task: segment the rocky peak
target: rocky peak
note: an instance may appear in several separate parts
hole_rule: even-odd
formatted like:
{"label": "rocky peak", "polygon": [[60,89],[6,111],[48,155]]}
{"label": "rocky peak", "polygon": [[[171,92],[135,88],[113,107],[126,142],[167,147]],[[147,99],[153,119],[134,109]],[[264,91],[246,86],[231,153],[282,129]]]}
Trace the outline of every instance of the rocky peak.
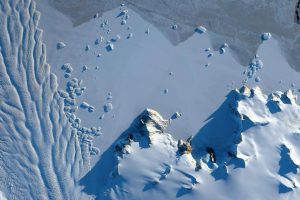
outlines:
{"label": "rocky peak", "polygon": [[159,113],[154,110],[150,109],[146,109],[140,116],[137,127],[138,131],[142,133],[144,135],[148,135],[150,136],[157,133],[159,134],[164,133],[168,125],[168,121],[164,119],[163,118]]}

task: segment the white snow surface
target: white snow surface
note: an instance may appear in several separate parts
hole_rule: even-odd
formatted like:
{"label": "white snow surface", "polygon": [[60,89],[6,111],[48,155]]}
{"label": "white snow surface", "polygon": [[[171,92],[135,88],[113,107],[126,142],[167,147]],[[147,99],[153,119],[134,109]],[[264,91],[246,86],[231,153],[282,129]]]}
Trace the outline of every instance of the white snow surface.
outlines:
{"label": "white snow surface", "polygon": [[[61,68],[64,63],[71,63],[74,69],[71,76],[82,80],[86,89],[84,95],[78,98],[78,103],[85,101],[95,107],[95,112],[90,113],[80,109],[76,112],[84,125],[88,127],[95,126],[101,126],[105,137],[99,137],[94,140],[95,145],[103,151],[128,127],[133,119],[146,108],[152,108],[158,111],[169,120],[175,112],[180,112],[183,116],[178,120],[174,121],[168,128],[175,138],[186,138],[197,133],[204,124],[206,119],[221,105],[229,91],[240,87],[247,76],[242,74],[246,69],[237,62],[228,47],[225,54],[220,54],[218,49],[214,52],[209,37],[215,33],[208,31],[203,34],[196,33],[185,41],[175,46],[155,27],[126,6],[106,12],[102,17],[94,18],[79,26],[73,27],[71,21],[59,12],[50,7],[45,0],[40,0],[37,6],[42,13],[41,26],[44,30],[44,40],[47,46],[47,59],[58,78],[59,87],[64,90],[67,81]],[[257,53],[264,64],[263,69],[258,71],[252,79],[247,81],[247,85],[252,86],[259,85],[267,93],[277,90],[288,90],[294,82],[296,89],[300,84],[299,74],[294,71],[287,62],[281,51],[276,39],[272,38],[260,46]],[[109,52],[106,49],[106,42],[115,37],[120,34],[121,40],[114,43],[114,50]],[[124,9],[128,10],[129,18],[126,25],[121,25],[122,18],[116,17]],[[58,41],[64,41],[67,45],[64,49],[57,51],[56,46]],[[108,103],[112,103],[114,109],[106,114],[103,107]],[[105,38],[102,43],[95,45],[95,41],[100,38]],[[88,70],[82,73],[82,66],[88,66]],[[255,76],[260,76],[260,83],[255,82]],[[133,38],[125,39],[129,33],[133,33]],[[108,25],[103,28],[100,26],[107,20]],[[91,50],[85,51],[86,45],[90,45]],[[110,92],[113,98],[107,101]],[[209,53],[213,53],[213,57],[207,58]],[[145,34],[148,28],[150,30],[149,34]],[[256,36],[260,40],[261,34]],[[204,50],[210,48],[208,53]],[[107,30],[111,31],[107,35]],[[97,159],[92,161],[93,164]],[[100,53],[100,57],[96,56]]]}
{"label": "white snow surface", "polygon": [[[180,199],[299,199],[299,144],[300,128],[298,124],[300,113],[297,97],[297,89],[300,84],[299,74],[295,72],[281,50],[283,40],[290,41],[294,36],[279,40],[277,28],[263,31],[272,33],[272,37],[262,43],[246,69],[237,60],[236,52],[229,48],[233,43],[225,41],[217,48],[220,38],[208,27],[202,32],[187,33],[190,37],[174,42],[165,36],[177,31],[184,31],[182,22],[178,23],[172,19],[168,22],[156,12],[152,13],[155,23],[144,16],[136,6],[115,6],[116,2],[106,3],[108,12],[96,14],[94,18],[75,27],[66,16],[52,8],[46,0],[37,1],[37,13],[34,0],[2,0],[0,6],[0,199]],[[253,53],[253,49],[239,41],[233,45],[241,44],[240,48]],[[180,113],[180,117],[172,120],[173,113]],[[163,22],[158,27],[158,18]],[[250,31],[240,27],[242,32]],[[220,48],[227,50],[220,54]],[[290,30],[298,29],[293,26]],[[260,81],[255,83],[258,76]]]}
{"label": "white snow surface", "polygon": [[[217,132],[210,132],[216,138],[212,140],[205,140],[205,127],[192,140],[193,150],[191,154],[178,154],[177,142],[170,134],[163,132],[153,132],[149,129],[149,135],[145,135],[143,127],[137,123],[147,116],[160,115],[154,111],[148,110],[142,113],[133,124],[133,128],[128,129],[112,146],[114,153],[110,150],[104,152],[103,156],[93,169],[83,179],[83,183],[93,182],[83,190],[94,195],[99,199],[205,199],[209,200],[219,199],[296,199],[299,195],[299,167],[300,161],[298,156],[300,149],[298,144],[300,135],[298,122],[300,111],[299,107],[294,101],[296,97],[290,90],[285,93],[276,92],[279,98],[274,100],[262,93],[258,87],[252,89],[244,88],[232,91],[224,104],[224,108],[218,110],[206,126],[211,128],[217,125],[218,117],[228,117],[231,123],[224,123],[223,127],[219,127]],[[213,147],[216,158],[216,163],[210,160],[206,147]],[[106,173],[107,162],[115,155],[115,160],[110,167],[110,173]],[[156,123],[149,121],[144,126],[157,127]],[[161,120],[154,119],[157,124]],[[200,169],[196,168],[198,162]],[[280,110],[275,108],[280,105]],[[131,139],[127,134],[132,134]],[[228,126],[226,132],[224,126]],[[242,138],[237,142],[238,137]],[[231,155],[226,153],[231,151]]]}

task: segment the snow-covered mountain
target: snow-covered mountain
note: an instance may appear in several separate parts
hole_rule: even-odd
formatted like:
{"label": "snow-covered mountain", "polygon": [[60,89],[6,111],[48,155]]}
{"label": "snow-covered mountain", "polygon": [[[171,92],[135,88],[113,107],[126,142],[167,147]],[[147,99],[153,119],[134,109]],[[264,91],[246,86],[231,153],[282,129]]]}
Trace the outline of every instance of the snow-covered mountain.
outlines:
{"label": "snow-covered mountain", "polygon": [[297,98],[297,89],[300,84],[298,69],[299,36],[299,23],[297,19],[298,1],[243,1],[229,0],[225,2],[217,0],[209,1],[157,1],[105,1],[11,0],[0,0],[0,199],[186,199],[299,199],[299,130],[298,123],[300,111]]}
{"label": "snow-covered mountain", "polygon": [[[102,156],[93,169],[82,179],[81,184],[85,185],[84,191],[90,194],[96,195],[97,199],[174,199],[178,198],[185,199],[259,199],[263,198],[278,199],[296,199],[299,195],[299,153],[299,127],[297,123],[299,119],[299,106],[295,103],[296,97],[291,90],[284,93],[275,92],[266,97],[258,87],[251,89],[244,87],[239,90],[235,90],[229,93],[227,100],[214,114],[198,134],[185,140],[175,140],[172,135],[165,132],[168,121],[163,119],[156,111],[148,109],[135,119],[130,128],[121,135]],[[219,123],[220,119],[224,123]]]}

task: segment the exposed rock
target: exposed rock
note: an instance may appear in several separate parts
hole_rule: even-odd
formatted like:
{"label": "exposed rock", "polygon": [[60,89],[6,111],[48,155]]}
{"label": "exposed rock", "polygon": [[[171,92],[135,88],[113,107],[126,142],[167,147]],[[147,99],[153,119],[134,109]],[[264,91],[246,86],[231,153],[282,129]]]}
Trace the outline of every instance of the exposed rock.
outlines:
{"label": "exposed rock", "polygon": [[150,136],[157,133],[160,134],[164,133],[168,125],[168,121],[163,119],[161,115],[157,112],[151,109],[146,109],[141,115],[139,124],[137,125],[137,129],[143,134],[145,134]]}
{"label": "exposed rock", "polygon": [[210,160],[212,163],[216,163],[215,151],[214,150],[212,147],[207,147],[206,150],[209,155]]}
{"label": "exposed rock", "polygon": [[249,97],[251,93],[251,91],[247,86],[243,86],[239,89],[239,93],[243,95],[244,96],[245,96]]}
{"label": "exposed rock", "polygon": [[186,140],[188,141],[181,140],[181,139],[179,140],[177,145],[179,154],[181,155],[186,154],[190,154],[192,151],[191,141],[191,137]]}
{"label": "exposed rock", "polygon": [[297,98],[297,96],[294,92],[294,90],[289,90],[283,93],[285,94],[282,94],[281,99],[283,103],[288,104],[294,104],[296,102]]}

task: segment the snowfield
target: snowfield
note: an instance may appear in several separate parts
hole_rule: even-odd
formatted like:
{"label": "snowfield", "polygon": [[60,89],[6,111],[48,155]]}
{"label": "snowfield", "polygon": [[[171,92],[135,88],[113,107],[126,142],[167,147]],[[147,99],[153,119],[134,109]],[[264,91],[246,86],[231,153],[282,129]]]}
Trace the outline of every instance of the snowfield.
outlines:
{"label": "snowfield", "polygon": [[297,94],[300,83],[298,61],[299,44],[298,40],[299,26],[296,13],[297,1],[238,1],[174,1],[93,1],[19,0],[0,0],[0,199],[71,199],[131,199],[203,199],[207,200],[238,199],[298,199],[300,182],[299,173],[300,110]]}
{"label": "snowfield", "polygon": [[[149,109],[145,110],[141,115],[134,120],[131,127],[121,135],[119,139],[104,153],[99,161],[91,171],[81,180],[81,184],[85,185],[84,191],[90,194],[96,195],[97,199],[174,199],[178,198],[185,199],[259,199],[263,198],[278,199],[296,199],[299,195],[299,153],[299,125],[295,122],[299,121],[299,106],[295,103],[296,97],[291,90],[284,93],[276,92],[266,96],[258,87],[251,89],[245,87],[230,92],[222,108],[218,109],[211,119],[198,134],[184,142],[175,140],[171,135],[165,132],[167,122],[156,111]],[[223,124],[217,124],[220,116],[223,120]],[[210,135],[206,135],[206,129],[211,129]]]}

